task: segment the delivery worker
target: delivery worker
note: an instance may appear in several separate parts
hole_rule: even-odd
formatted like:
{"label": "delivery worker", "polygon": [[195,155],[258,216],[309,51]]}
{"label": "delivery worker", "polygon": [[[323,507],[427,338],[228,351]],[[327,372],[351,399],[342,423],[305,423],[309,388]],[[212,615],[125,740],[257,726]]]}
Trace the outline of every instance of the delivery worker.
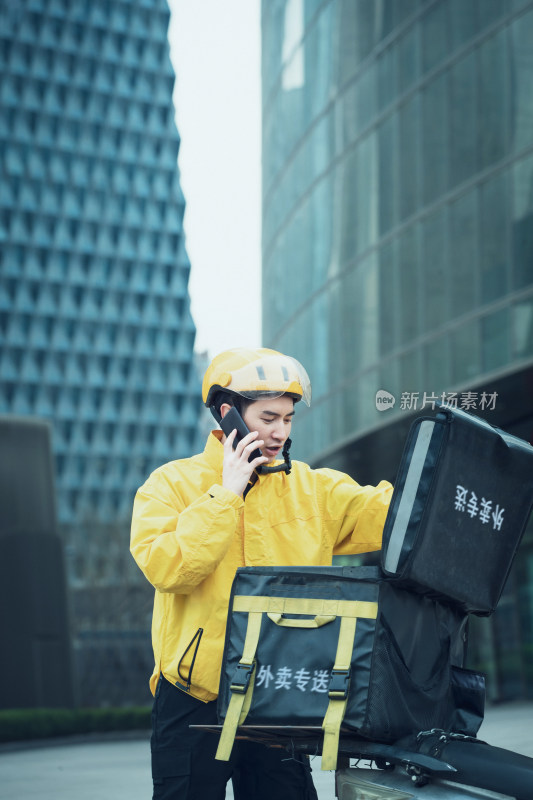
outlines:
{"label": "delivery worker", "polygon": [[153,695],[152,768],[155,800],[222,800],[230,776],[237,800],[310,800],[316,797],[307,758],[291,758],[285,750],[237,740],[229,762],[214,760],[219,735],[188,726],[217,724],[216,706],[230,590],[238,566],[331,566],[332,555],[368,552],[379,549],[392,487],[384,480],[377,487],[361,486],[346,474],[329,469],[312,470],[306,463],[290,461],[290,434],[296,403],[310,404],[311,388],[306,371],[296,360],[269,349],[235,349],[217,355],[203,376],[202,398],[219,422],[234,408],[239,411],[250,432],[238,441],[238,425],[225,436],[221,430],[211,431],[203,452],[187,459],[170,462],[157,469],[137,492],[133,512],[130,552],[155,590],[152,632],[155,666],[150,682]]}

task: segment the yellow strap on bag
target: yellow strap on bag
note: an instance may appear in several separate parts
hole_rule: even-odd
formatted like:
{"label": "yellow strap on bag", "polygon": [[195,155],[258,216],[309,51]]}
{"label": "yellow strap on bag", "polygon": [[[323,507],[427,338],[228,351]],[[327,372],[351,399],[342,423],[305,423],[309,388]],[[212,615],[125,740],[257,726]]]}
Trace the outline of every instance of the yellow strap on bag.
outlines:
{"label": "yellow strap on bag", "polygon": [[248,623],[242,657],[237,668],[237,674],[242,672],[241,682],[231,684],[231,698],[228,707],[215,759],[225,761],[229,761],[237,729],[247,716],[251,703],[255,674],[255,656],[259,639],[262,617],[262,612],[250,611],[248,615]]}
{"label": "yellow strap on bag", "polygon": [[[332,770],[336,769],[341,724],[345,714],[347,704],[352,653],[354,646],[357,619],[353,617],[342,617],[334,666],[332,672],[332,679],[328,693],[330,700],[322,726],[324,733],[323,747],[321,765],[321,770]],[[333,682],[337,679],[337,685]]]}
{"label": "yellow strap on bag", "polygon": [[[285,597],[253,596],[236,595],[233,604],[233,612],[248,612],[248,622],[243,652],[230,688],[231,695],[216,755],[217,760],[229,760],[238,726],[242,724],[247,715],[251,705],[255,675],[255,659],[261,628],[262,614],[266,613],[275,624],[284,627],[313,628],[328,624],[340,616],[341,622],[336,654],[329,689],[329,703],[323,723],[324,736],[322,760],[322,770],[331,770],[336,768],[340,729],[347,705],[351,661],[358,618],[376,619],[378,610],[377,602]],[[287,618],[284,614],[313,616],[313,619]]]}
{"label": "yellow strap on bag", "polygon": [[[235,595],[233,605],[233,611],[240,612],[260,611],[265,613],[296,614],[306,615],[342,617],[346,616],[375,619],[377,614],[377,603],[370,601],[324,599],[326,598],[309,598],[258,596]],[[308,625],[301,625],[302,628]]]}

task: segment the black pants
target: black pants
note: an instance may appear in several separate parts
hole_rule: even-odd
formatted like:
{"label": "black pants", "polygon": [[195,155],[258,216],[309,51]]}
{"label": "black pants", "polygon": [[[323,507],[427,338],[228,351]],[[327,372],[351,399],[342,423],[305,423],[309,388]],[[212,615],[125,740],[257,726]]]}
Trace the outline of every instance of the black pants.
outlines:
{"label": "black pants", "polygon": [[267,747],[253,742],[235,741],[230,762],[214,760],[219,738],[218,734],[188,729],[190,724],[217,724],[216,702],[204,703],[192,697],[161,678],[158,685],[152,713],[152,772],[154,787],[153,800],[224,800],[227,781],[232,778],[235,800],[318,800],[312,780],[308,757],[302,756],[293,759],[285,749]]}

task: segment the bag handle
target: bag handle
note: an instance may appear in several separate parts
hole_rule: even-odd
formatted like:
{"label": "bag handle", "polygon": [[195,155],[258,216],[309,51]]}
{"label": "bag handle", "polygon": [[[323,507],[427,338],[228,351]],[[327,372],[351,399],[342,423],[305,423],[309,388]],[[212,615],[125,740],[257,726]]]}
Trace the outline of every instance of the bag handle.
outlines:
{"label": "bag handle", "polygon": [[284,627],[301,628],[318,628],[336,620],[336,615],[317,615],[311,619],[286,618],[282,613],[269,612],[267,615],[269,619],[277,625]]}

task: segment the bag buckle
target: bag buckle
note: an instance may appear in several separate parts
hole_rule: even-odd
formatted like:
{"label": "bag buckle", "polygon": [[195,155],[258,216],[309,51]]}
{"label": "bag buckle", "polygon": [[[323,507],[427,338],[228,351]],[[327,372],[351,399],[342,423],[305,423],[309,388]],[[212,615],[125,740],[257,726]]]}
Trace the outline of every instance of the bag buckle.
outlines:
{"label": "bag buckle", "polygon": [[250,664],[238,663],[235,670],[230,686],[230,690],[235,693],[242,694],[246,694],[249,686],[254,667],[254,663]]}
{"label": "bag buckle", "polygon": [[351,668],[332,670],[328,691],[329,698],[345,700],[348,696],[351,673]]}

